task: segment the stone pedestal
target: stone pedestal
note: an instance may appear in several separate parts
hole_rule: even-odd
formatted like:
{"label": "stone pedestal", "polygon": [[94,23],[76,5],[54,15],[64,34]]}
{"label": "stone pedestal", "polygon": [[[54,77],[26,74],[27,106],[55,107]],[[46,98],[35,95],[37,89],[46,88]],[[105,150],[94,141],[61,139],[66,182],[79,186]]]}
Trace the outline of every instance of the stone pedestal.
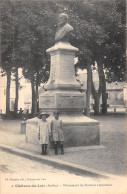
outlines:
{"label": "stone pedestal", "polygon": [[38,132],[38,123],[40,119],[39,120],[36,116],[35,118],[27,120],[26,123],[26,142],[29,143],[39,145]]}
{"label": "stone pedestal", "polygon": [[74,91],[56,90],[50,90],[52,91],[47,91],[43,94],[40,94],[39,99],[39,108],[43,111],[45,111],[51,114],[53,112],[56,110],[59,110],[62,114],[62,112],[66,113],[70,112],[71,113],[78,112],[82,112],[85,107],[84,108],[85,99],[85,95],[81,93],[78,91]]}
{"label": "stone pedestal", "polygon": [[53,47],[48,49],[47,52],[50,54],[51,58],[50,77],[47,83],[44,87],[47,91],[39,96],[39,107],[42,111],[46,111],[50,113],[51,113],[55,110],[59,110],[61,112],[82,112],[85,107],[85,95],[80,92],[80,85],[77,81],[75,75],[74,64],[74,60],[75,52],[79,50],[77,48],[70,45],[70,43],[64,42],[59,42]]}
{"label": "stone pedestal", "polygon": [[[59,42],[52,47],[47,50],[51,57],[50,77],[47,83],[44,87],[46,91],[39,95],[39,104],[40,112],[44,111],[45,112],[50,113],[51,116],[48,118],[49,122],[53,119],[53,112],[57,109],[60,113],[60,118],[63,122],[63,130],[65,138],[65,142],[64,143],[65,147],[81,146],[88,145],[98,145],[100,141],[100,131],[99,122],[95,120],[89,118],[83,115],[83,111],[85,108],[85,95],[80,92],[81,87],[77,80],[76,81],[74,66],[74,60],[75,52],[79,50],[75,47],[74,47],[67,42]],[[37,136],[37,121],[33,120],[27,122],[26,130],[26,134],[27,142],[32,143],[38,143]]]}
{"label": "stone pedestal", "polygon": [[50,77],[45,87],[46,90],[76,90],[80,89],[80,84],[76,81],[74,67],[74,60],[75,52],[78,51],[78,48],[72,46],[68,43],[64,42],[60,42],[56,44],[53,47],[48,49],[47,51],[50,55],[51,57],[50,76]]}
{"label": "stone pedestal", "polygon": [[22,121],[21,123],[20,134],[26,134],[26,121]]}
{"label": "stone pedestal", "polygon": [[[79,113],[80,114],[67,113],[69,114],[61,113],[60,118],[63,122],[63,130],[65,138],[64,145],[66,147],[71,147],[89,145],[99,145],[100,141],[100,131],[99,122],[97,121],[84,116],[83,115]],[[37,125],[39,120],[38,118],[34,118],[27,121],[26,130],[26,142],[34,144],[39,144],[37,132]],[[47,120],[50,122],[53,118],[53,116],[50,116]],[[50,147],[52,147],[52,143],[50,143]]]}
{"label": "stone pedestal", "polygon": [[85,116],[80,113],[72,113],[74,112],[66,114],[61,114],[60,118],[61,118],[64,124],[63,131],[64,131],[65,141],[65,147],[73,147],[77,146],[92,145],[99,145],[100,141],[100,131],[99,122],[90,118],[89,118]]}

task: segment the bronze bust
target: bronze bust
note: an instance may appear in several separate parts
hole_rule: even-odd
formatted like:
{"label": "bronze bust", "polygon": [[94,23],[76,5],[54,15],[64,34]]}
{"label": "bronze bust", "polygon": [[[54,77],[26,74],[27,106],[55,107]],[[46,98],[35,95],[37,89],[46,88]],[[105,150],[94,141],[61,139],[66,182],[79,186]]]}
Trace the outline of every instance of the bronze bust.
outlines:
{"label": "bronze bust", "polygon": [[68,24],[68,15],[64,13],[63,13],[61,14],[60,14],[58,18],[58,22],[57,24],[58,28],[55,35],[55,42],[61,42],[59,41],[64,42],[68,42],[70,32],[74,29],[73,28],[72,26]]}

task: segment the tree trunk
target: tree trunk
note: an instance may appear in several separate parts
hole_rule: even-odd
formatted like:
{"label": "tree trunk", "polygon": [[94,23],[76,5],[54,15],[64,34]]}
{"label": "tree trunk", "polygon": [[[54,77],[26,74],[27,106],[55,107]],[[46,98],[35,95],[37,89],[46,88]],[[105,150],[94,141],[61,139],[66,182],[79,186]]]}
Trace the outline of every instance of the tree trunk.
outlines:
{"label": "tree trunk", "polygon": [[100,105],[100,99],[102,91],[102,87],[101,78],[99,74],[99,88],[97,92],[96,90],[93,82],[93,78],[92,76],[91,83],[91,89],[94,100],[94,114],[97,115],[100,113],[99,107]]}
{"label": "tree trunk", "polygon": [[35,94],[35,105],[34,116],[38,115],[37,114],[38,108],[37,99],[38,101],[38,74],[37,72],[36,79],[36,87],[35,91],[36,89]]}
{"label": "tree trunk", "polygon": [[34,117],[35,109],[35,96],[34,83],[34,74],[33,76],[33,80],[32,78],[31,82],[32,96],[32,114]]}
{"label": "tree trunk", "polygon": [[105,77],[103,77],[102,80],[102,85],[103,83],[102,90],[102,112],[103,114],[107,114],[107,101],[106,88],[106,84]]}
{"label": "tree trunk", "polygon": [[99,105],[100,103],[99,104],[100,100],[101,92],[101,88],[99,85],[99,91],[98,92],[96,91],[94,85],[93,80],[92,78],[91,85],[91,89],[94,100],[94,115],[99,115],[100,111],[99,110]]}
{"label": "tree trunk", "polygon": [[11,75],[11,70],[8,70],[7,73],[7,80],[6,93],[6,113],[8,117],[10,113],[10,89]]}
{"label": "tree trunk", "polygon": [[103,63],[101,58],[97,60],[98,70],[100,81],[100,82],[102,86],[102,112],[103,114],[107,114],[107,101],[106,88],[106,84],[105,77],[103,69]]}
{"label": "tree trunk", "polygon": [[18,68],[16,67],[15,80],[16,91],[15,104],[15,113],[17,113],[18,109],[18,90],[19,86],[18,79]]}
{"label": "tree trunk", "polygon": [[100,111],[99,109],[100,99],[97,95],[94,99],[95,100],[94,111],[94,115],[99,115]]}
{"label": "tree trunk", "polygon": [[90,101],[91,87],[91,77],[92,73],[91,70],[91,66],[90,61],[88,61],[87,66],[87,86],[86,99],[86,116],[88,116],[89,118],[90,114]]}

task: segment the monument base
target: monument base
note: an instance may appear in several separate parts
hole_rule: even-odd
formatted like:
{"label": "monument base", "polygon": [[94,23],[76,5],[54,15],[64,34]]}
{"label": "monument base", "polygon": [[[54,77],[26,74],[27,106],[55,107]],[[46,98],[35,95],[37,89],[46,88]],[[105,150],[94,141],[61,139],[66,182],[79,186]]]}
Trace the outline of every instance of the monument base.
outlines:
{"label": "monument base", "polygon": [[40,111],[43,111],[48,113],[51,114],[56,110],[60,111],[61,114],[60,115],[66,112],[66,114],[71,113],[68,115],[70,118],[70,114],[76,112],[77,112],[76,116],[77,115],[79,111],[80,113],[83,112],[85,101],[85,95],[83,94],[79,91],[69,91],[61,90],[53,91],[55,90],[51,90],[40,94],[39,97],[39,107]]}
{"label": "monument base", "polygon": [[[66,115],[62,114],[61,116],[60,114],[60,119],[62,119],[63,123],[63,130],[65,139],[64,143],[64,147],[70,147],[95,145],[99,145],[100,143],[100,129],[99,122],[97,121],[80,114],[72,114]],[[39,144],[37,132],[37,124],[39,120],[38,118],[34,118],[27,121],[26,128],[26,142],[28,143],[35,144]],[[53,118],[53,116],[51,116],[46,120],[49,120],[49,123]],[[51,148],[52,146],[52,142],[50,146]]]}

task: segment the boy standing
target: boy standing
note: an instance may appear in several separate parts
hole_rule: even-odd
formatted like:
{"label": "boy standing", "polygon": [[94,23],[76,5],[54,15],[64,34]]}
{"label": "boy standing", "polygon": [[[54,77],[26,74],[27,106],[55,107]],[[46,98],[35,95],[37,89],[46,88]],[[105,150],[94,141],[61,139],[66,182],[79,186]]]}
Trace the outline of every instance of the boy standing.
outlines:
{"label": "boy standing", "polygon": [[51,122],[51,127],[52,139],[54,143],[55,151],[55,155],[58,155],[58,143],[60,143],[61,150],[61,154],[64,155],[63,143],[64,139],[63,129],[63,125],[62,120],[59,119],[59,112],[55,111],[57,112],[54,112],[54,117],[55,117]]}

